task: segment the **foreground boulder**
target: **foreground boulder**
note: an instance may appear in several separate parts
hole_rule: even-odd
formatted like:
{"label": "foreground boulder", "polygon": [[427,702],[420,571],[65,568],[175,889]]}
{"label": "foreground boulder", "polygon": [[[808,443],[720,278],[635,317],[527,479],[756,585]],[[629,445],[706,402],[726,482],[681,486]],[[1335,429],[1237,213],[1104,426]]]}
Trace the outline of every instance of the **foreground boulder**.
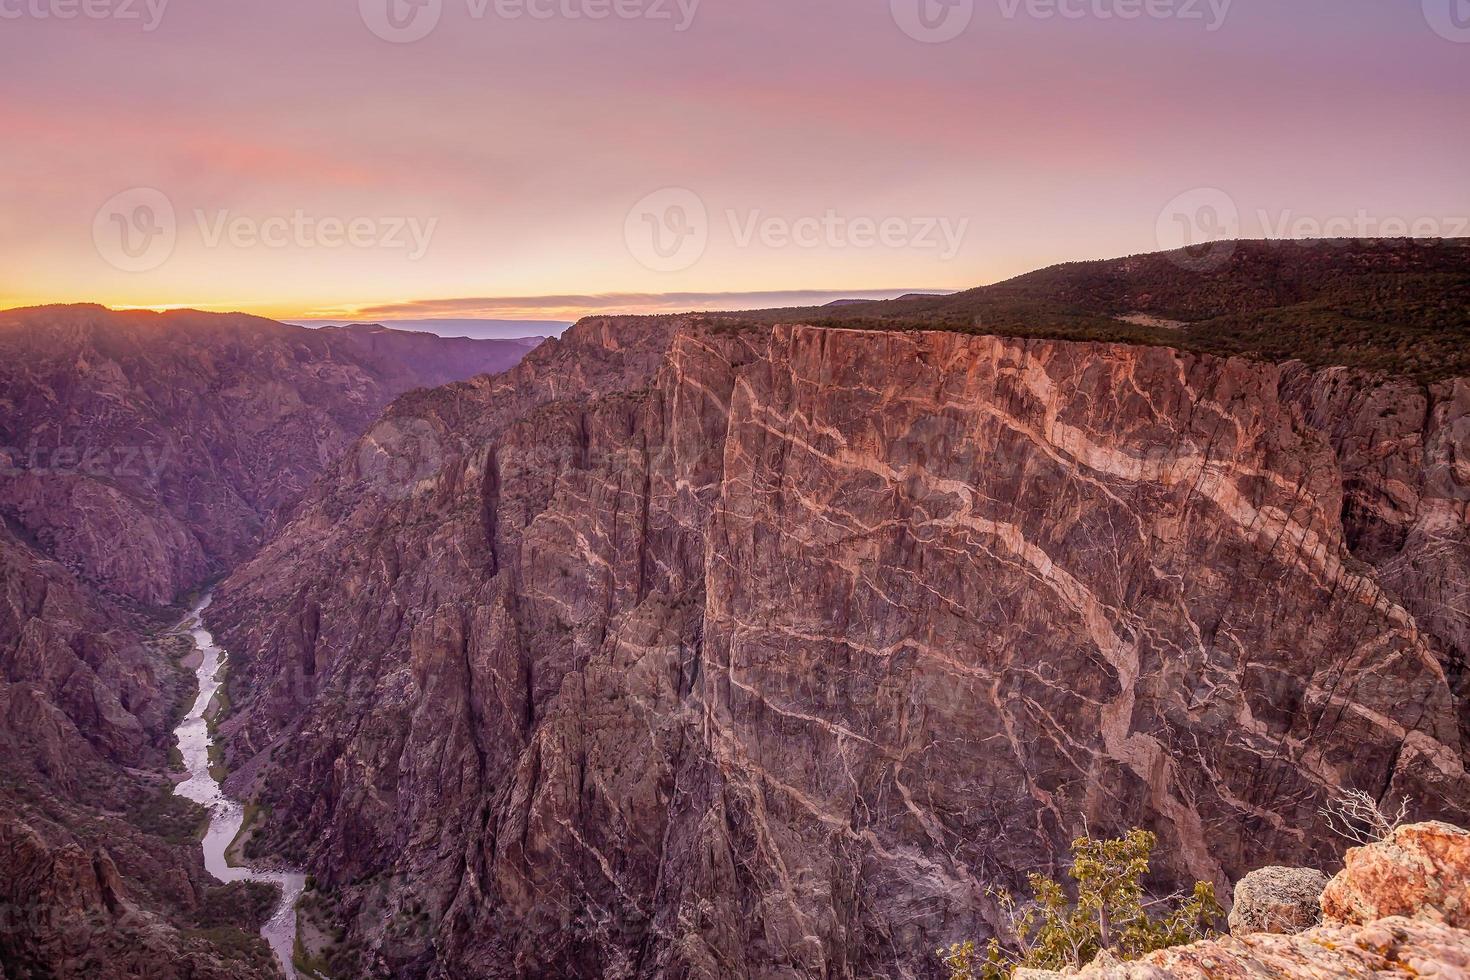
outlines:
{"label": "foreground boulder", "polygon": [[1412,977],[1463,978],[1470,969],[1470,933],[1435,922],[1395,917],[1365,926],[1323,926],[1292,937],[1267,933],[1202,942],[1158,952],[1138,961],[1105,967],[1089,967],[1074,976],[1088,980],[1271,980],[1313,980],[1344,977],[1365,978]]}
{"label": "foreground boulder", "polygon": [[[1346,868],[1328,883],[1321,902],[1326,924],[1292,936],[1264,932],[1201,942],[1158,952],[1128,964],[1094,964],[1074,975],[1089,980],[1261,980],[1354,977],[1430,977],[1460,980],[1470,975],[1470,919],[1470,833],[1440,822],[1400,827],[1388,840],[1347,852]],[[1251,901],[1265,892],[1258,882],[1246,890]],[[1253,908],[1237,914],[1255,915]],[[1296,879],[1305,887],[1307,876]]]}
{"label": "foreground boulder", "polygon": [[1348,850],[1345,870],[1330,882],[1322,897],[1322,911],[1329,922],[1360,924],[1392,916],[1427,917],[1461,929],[1470,928],[1470,832],[1447,824],[1437,822],[1399,827],[1387,841]]}
{"label": "foreground boulder", "polygon": [[1229,919],[1230,933],[1237,936],[1259,933],[1293,935],[1320,924],[1322,919],[1320,900],[1329,880],[1322,872],[1312,869],[1268,867],[1253,872],[1237,883],[1234,894],[1234,904]]}

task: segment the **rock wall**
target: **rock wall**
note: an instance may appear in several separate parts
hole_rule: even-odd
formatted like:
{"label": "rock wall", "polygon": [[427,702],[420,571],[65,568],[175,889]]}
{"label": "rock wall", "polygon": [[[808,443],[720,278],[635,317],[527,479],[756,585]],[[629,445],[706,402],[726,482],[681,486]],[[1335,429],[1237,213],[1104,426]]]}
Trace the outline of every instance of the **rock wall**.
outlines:
{"label": "rock wall", "polygon": [[1463,739],[1464,607],[1467,387],[1456,382],[1428,392],[1375,378],[1148,348],[939,334],[862,332],[671,318],[586,321],[506,375],[403,398],[265,550],[221,588],[210,618],[235,660],[229,758],[236,788],[270,805],[258,841],[309,866],[350,941],[339,954],[362,976],[927,977],[939,942],[987,935],[998,922],[986,890],[1053,867],[1074,834],[1146,826],[1160,834],[1159,886],[1202,877],[1224,885],[1263,863],[1328,864],[1334,849],[1316,810],[1338,786],[1412,795],[1428,818],[1470,803]]}

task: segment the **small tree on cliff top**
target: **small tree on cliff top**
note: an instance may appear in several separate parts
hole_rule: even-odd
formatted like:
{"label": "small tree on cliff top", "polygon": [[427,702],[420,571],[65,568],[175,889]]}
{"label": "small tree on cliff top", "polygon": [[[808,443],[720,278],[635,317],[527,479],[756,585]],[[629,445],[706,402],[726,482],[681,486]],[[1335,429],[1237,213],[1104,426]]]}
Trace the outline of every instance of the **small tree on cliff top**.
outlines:
{"label": "small tree on cliff top", "polygon": [[[1004,890],[991,890],[1015,940],[1011,948],[992,938],[982,956],[974,941],[958,944],[937,952],[953,980],[1004,980],[1018,967],[1060,970],[1085,966],[1105,949],[1125,962],[1170,946],[1185,944],[1214,935],[1213,926],[1223,914],[1211,884],[1198,882],[1190,895],[1148,902],[1142,885],[1157,838],[1151,832],[1135,829],[1122,838],[1103,840],[1083,837],[1072,842],[1073,860],[1069,873],[1076,886],[1076,902],[1071,901],[1063,883],[1033,873],[1028,879],[1034,898],[1024,905]],[[1151,916],[1150,909],[1162,907],[1161,914]]]}

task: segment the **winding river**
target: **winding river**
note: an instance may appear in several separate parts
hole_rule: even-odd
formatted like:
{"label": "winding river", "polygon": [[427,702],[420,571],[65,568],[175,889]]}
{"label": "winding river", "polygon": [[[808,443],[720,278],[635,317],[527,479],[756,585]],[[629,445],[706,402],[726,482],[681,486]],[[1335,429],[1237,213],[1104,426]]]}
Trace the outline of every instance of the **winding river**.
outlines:
{"label": "winding river", "polygon": [[205,716],[208,706],[221,686],[227,655],[202,624],[202,613],[212,600],[207,595],[180,625],[190,633],[201,659],[196,671],[199,693],[191,710],[174,732],[189,776],[175,787],[175,793],[205,806],[210,814],[210,822],[202,843],[206,869],[221,882],[247,880],[280,885],[283,901],[261,931],[289,978],[297,977],[292,961],[296,930],[296,904],[305,886],[305,875],[230,865],[225,853],[241,829],[245,815],[242,805],[227,797],[208,769],[211,739]]}

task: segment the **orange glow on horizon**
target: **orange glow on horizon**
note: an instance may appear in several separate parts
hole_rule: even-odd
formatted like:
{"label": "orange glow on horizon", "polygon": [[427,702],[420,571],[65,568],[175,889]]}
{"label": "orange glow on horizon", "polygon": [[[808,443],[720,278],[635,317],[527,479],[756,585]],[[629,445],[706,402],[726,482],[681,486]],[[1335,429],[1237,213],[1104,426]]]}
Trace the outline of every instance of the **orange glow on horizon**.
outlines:
{"label": "orange glow on horizon", "polygon": [[[1331,19],[1303,4],[1234,4],[1214,30],[1196,20],[1007,17],[978,3],[971,28],[939,44],[913,37],[884,2],[762,0],[701,4],[685,31],[657,21],[477,20],[452,3],[432,33],[406,44],[376,36],[356,5],[257,0],[247,4],[165,4],[155,30],[78,18],[12,18],[0,33],[0,121],[6,169],[0,193],[0,308],[86,301],[120,308],[237,311],[280,319],[576,319],[585,315],[789,305],[741,295],[977,287],[1057,263],[1158,251],[1173,201],[1217,188],[1239,213],[1239,237],[1263,237],[1302,218],[1327,222],[1368,211],[1375,219],[1451,229],[1470,211],[1463,161],[1470,156],[1470,128],[1451,124],[1463,116],[1464,47],[1437,35],[1418,5],[1345,0]],[[1343,52],[1372,52],[1374,71],[1343,71]],[[703,240],[686,256],[668,249],[696,224]],[[949,241],[923,238],[937,220],[964,229]],[[860,222],[901,228],[896,237],[853,234]],[[654,215],[639,208],[663,194],[681,202]]]}

